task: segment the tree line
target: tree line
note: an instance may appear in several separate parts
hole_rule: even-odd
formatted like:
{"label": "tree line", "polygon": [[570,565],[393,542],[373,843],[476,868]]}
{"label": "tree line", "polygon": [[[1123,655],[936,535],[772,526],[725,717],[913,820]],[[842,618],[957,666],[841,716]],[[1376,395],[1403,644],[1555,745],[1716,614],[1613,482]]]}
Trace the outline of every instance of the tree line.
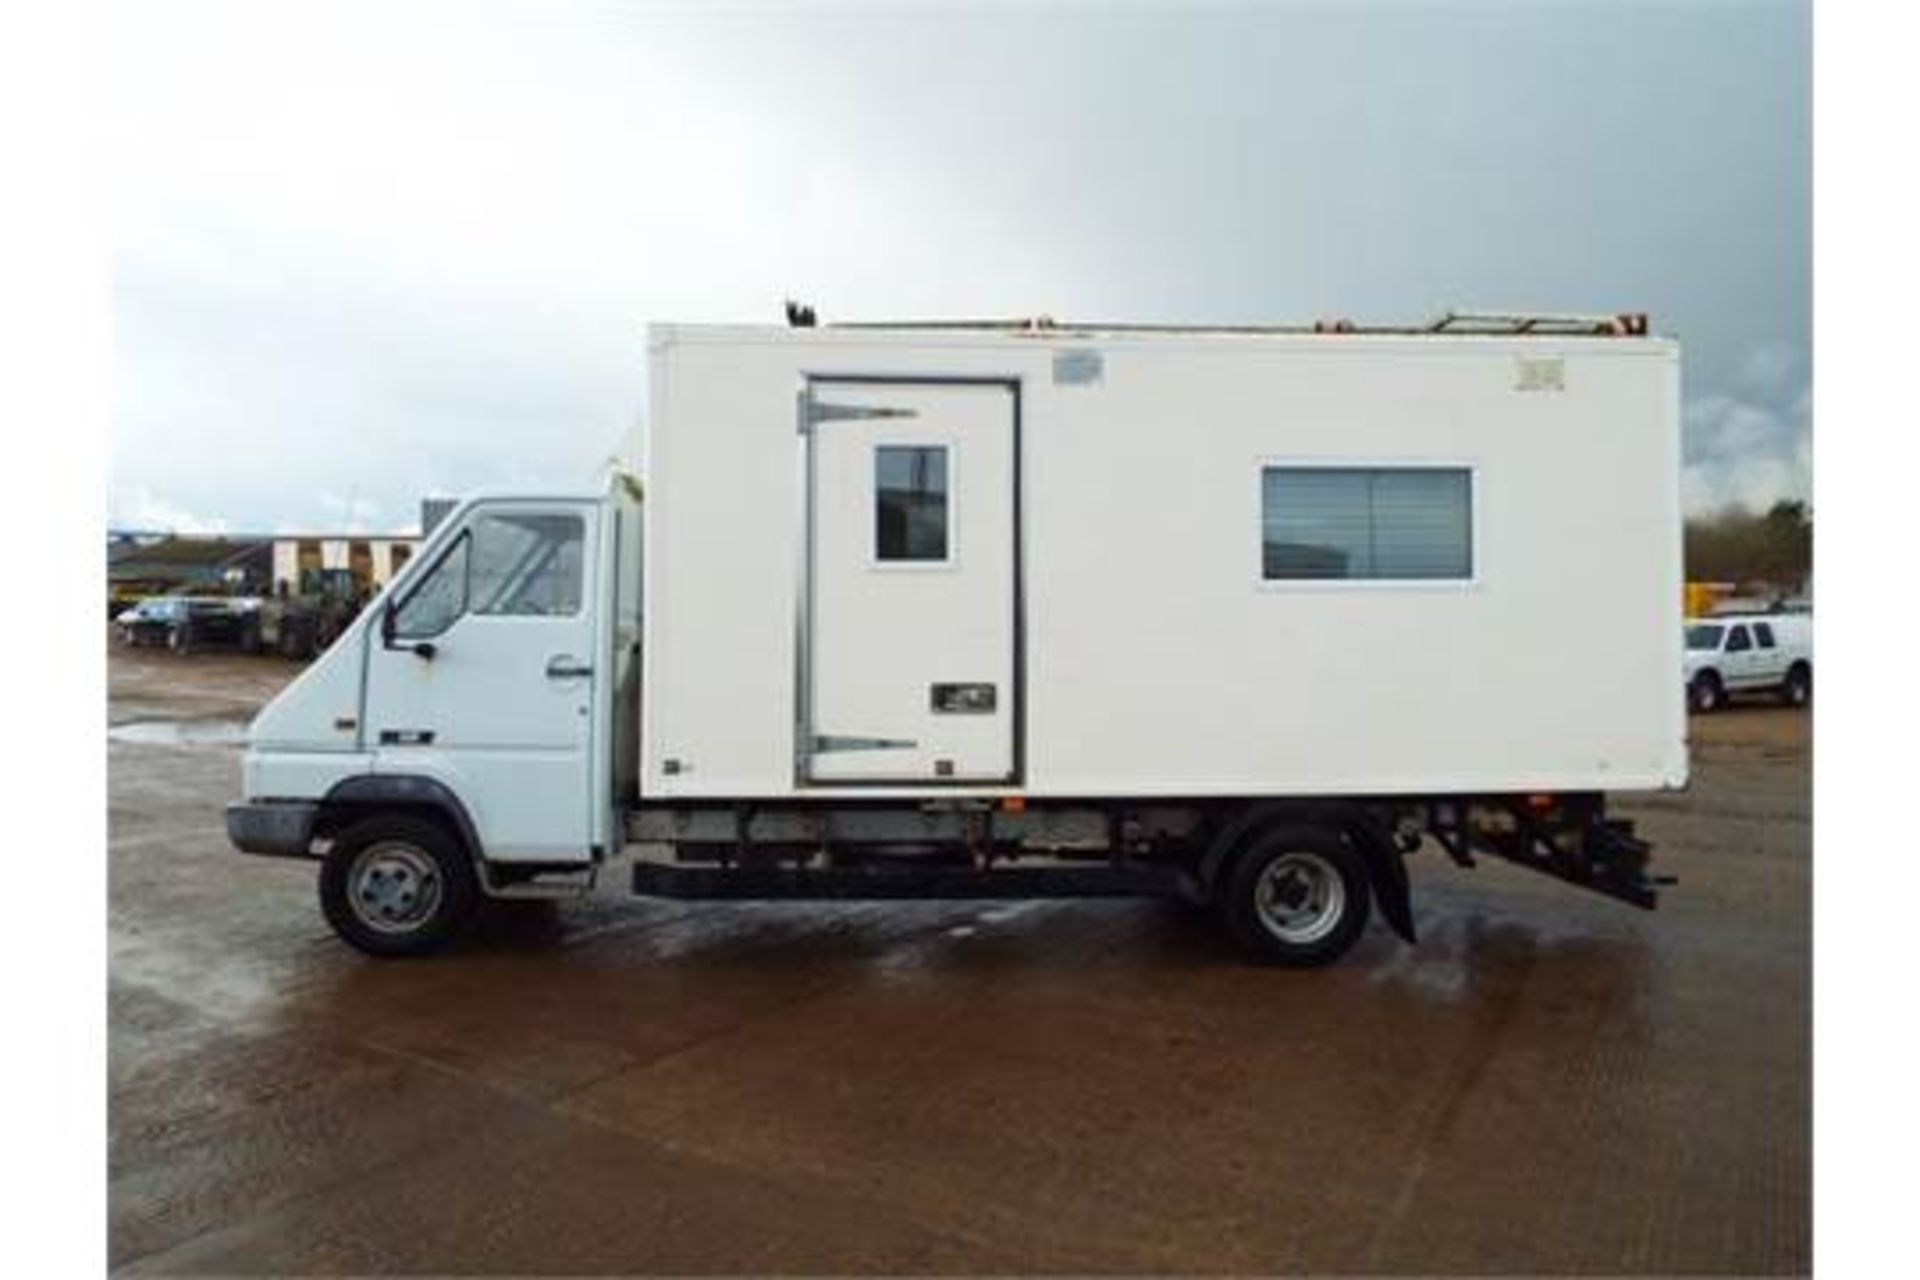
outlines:
{"label": "tree line", "polygon": [[1765,583],[1787,591],[1799,590],[1812,569],[1812,513],[1804,501],[1779,501],[1763,514],[1737,508],[1686,521],[1684,549],[1687,580],[1700,582]]}

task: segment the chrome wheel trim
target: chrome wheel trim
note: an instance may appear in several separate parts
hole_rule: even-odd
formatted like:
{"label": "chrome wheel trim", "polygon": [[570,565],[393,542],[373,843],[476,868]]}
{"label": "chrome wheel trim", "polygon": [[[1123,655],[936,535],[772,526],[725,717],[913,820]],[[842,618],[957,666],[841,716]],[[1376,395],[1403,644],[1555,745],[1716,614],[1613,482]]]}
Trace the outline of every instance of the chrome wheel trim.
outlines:
{"label": "chrome wheel trim", "polygon": [[416,845],[389,840],[370,845],[355,857],[347,878],[347,902],[356,919],[377,932],[393,935],[415,932],[434,915],[441,898],[442,884],[436,862]]}
{"label": "chrome wheel trim", "polygon": [[1262,926],[1277,939],[1290,945],[1303,946],[1319,942],[1334,931],[1346,914],[1346,887],[1337,867],[1319,853],[1294,851],[1275,857],[1261,872],[1254,886],[1255,909]]}

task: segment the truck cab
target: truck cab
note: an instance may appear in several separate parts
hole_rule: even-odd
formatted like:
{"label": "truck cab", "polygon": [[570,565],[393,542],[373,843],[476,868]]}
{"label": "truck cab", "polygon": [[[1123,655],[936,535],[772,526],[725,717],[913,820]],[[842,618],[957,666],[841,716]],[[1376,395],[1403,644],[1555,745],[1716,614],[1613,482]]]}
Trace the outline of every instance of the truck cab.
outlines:
{"label": "truck cab", "polygon": [[[585,875],[619,839],[617,768],[631,769],[619,744],[632,742],[633,689],[638,646],[638,490],[618,485],[604,494],[482,496],[463,503],[346,632],[253,722],[243,775],[246,801],[229,809],[229,834],[243,850],[304,856],[340,840],[374,850],[322,889],[350,928],[402,938],[445,895],[512,895]],[[437,843],[456,844],[465,855],[451,873],[431,856]]]}
{"label": "truck cab", "polygon": [[1782,613],[1758,615],[1733,614],[1688,619],[1685,625],[1684,677],[1690,709],[1700,714],[1722,709],[1731,695],[1770,691],[1794,707],[1806,705],[1812,697],[1812,652],[1810,620],[1804,615]]}

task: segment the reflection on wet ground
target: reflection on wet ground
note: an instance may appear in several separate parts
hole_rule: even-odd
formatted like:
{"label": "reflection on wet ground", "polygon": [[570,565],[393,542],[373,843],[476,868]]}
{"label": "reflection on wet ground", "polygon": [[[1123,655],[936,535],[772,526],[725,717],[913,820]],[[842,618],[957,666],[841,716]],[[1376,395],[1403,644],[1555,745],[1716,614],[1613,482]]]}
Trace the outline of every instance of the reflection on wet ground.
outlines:
{"label": "reflection on wet ground", "polygon": [[1682,884],[1652,916],[1501,866],[1463,873],[1437,857],[1413,859],[1420,945],[1409,949],[1378,925],[1343,965],[1307,974],[1242,967],[1193,914],[1168,903],[688,904],[625,901],[610,891],[578,904],[495,911],[456,953],[410,964],[371,962],[335,943],[316,912],[310,867],[232,855],[220,835],[220,808],[238,783],[238,751],[217,741],[181,751],[122,736],[112,742],[111,1224],[114,1263],[130,1272],[1358,1271],[1639,1272],[1806,1270],[1808,1257],[1808,808],[1804,718],[1749,713],[1733,741],[1703,744],[1695,791],[1636,812]]}
{"label": "reflection on wet ground", "polygon": [[200,745],[243,745],[246,741],[247,721],[217,719],[213,720],[130,720],[110,725],[106,734],[110,741],[146,745],[195,746]]}

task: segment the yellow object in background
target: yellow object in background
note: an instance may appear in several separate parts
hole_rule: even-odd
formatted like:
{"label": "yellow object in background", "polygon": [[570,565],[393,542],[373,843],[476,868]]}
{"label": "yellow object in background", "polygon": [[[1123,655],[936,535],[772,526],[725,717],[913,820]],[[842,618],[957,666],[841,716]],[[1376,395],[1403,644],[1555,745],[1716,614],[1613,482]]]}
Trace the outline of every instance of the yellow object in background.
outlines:
{"label": "yellow object in background", "polygon": [[1708,616],[1713,614],[1716,603],[1735,594],[1736,583],[1688,582],[1684,584],[1683,604],[1684,616],[1691,618]]}

